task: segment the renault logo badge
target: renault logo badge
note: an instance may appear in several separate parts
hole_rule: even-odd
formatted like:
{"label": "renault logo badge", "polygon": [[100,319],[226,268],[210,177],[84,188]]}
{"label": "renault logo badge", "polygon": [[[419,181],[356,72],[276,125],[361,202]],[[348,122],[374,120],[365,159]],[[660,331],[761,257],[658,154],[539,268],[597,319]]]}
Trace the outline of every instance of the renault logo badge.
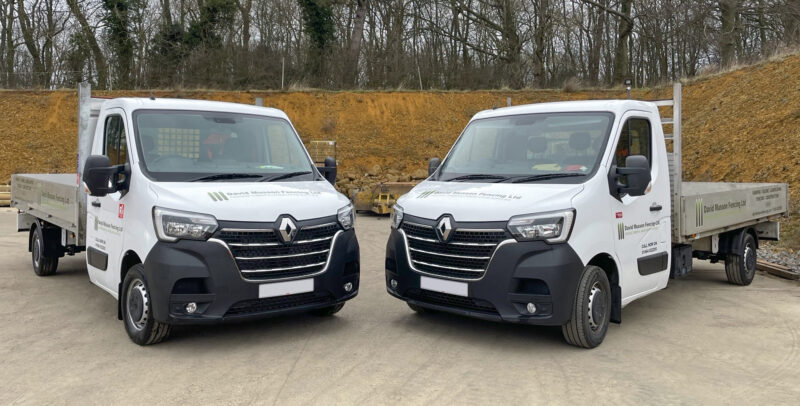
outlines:
{"label": "renault logo badge", "polygon": [[297,233],[298,228],[290,217],[283,217],[280,221],[278,229],[281,238],[284,243],[289,243],[293,240]]}
{"label": "renault logo badge", "polygon": [[440,241],[444,242],[448,241],[453,231],[452,227],[451,218],[448,216],[446,216],[441,218],[436,227],[436,231]]}

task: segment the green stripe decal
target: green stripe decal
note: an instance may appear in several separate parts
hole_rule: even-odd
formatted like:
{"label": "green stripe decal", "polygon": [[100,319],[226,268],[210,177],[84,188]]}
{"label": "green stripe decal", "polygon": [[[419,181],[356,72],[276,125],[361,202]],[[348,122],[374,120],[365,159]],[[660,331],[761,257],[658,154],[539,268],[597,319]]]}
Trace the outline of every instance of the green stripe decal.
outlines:
{"label": "green stripe decal", "polygon": [[212,200],[216,202],[217,200],[217,199],[213,193],[212,192],[208,192],[208,194],[212,199]]}

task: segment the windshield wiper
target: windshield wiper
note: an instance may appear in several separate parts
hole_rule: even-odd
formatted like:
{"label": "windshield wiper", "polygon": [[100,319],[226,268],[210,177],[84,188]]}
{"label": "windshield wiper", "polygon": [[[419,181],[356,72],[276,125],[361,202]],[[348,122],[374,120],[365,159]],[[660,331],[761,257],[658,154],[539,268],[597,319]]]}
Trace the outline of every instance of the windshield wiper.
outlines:
{"label": "windshield wiper", "polygon": [[445,180],[443,181],[454,181],[471,180],[490,179],[497,179],[498,182],[508,180],[509,177],[499,175],[483,174],[470,174],[468,175],[464,175]]}
{"label": "windshield wiper", "polygon": [[217,174],[205,176],[190,180],[190,182],[202,182],[218,180],[238,179],[251,178],[261,178],[264,176],[250,173],[220,173],[222,174]]}
{"label": "windshield wiper", "polygon": [[285,179],[298,176],[310,174],[313,173],[310,171],[299,171],[295,172],[291,172],[260,180],[260,181],[264,181],[269,182],[278,180]]}
{"label": "windshield wiper", "polygon": [[577,173],[550,173],[548,174],[541,174],[517,178],[511,181],[511,183],[522,183],[541,180],[570,177],[586,176],[585,174]]}

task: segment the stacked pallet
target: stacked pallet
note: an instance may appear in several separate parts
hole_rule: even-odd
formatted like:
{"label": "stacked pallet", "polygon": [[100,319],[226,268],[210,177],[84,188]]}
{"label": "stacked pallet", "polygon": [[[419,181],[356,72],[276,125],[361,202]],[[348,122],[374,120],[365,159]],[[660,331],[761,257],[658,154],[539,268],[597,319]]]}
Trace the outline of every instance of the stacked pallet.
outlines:
{"label": "stacked pallet", "polygon": [[0,206],[10,206],[10,185],[0,185]]}

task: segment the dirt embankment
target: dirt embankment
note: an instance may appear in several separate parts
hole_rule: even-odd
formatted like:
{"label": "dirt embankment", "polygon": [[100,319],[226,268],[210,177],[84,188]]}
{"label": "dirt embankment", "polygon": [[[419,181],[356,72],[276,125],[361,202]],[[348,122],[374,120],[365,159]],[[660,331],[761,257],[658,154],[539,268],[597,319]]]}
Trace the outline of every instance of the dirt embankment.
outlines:
{"label": "dirt embankment", "polygon": [[[255,97],[263,97],[265,105],[280,108],[288,114],[306,143],[312,140],[333,140],[337,141],[341,180],[338,186],[345,191],[385,180],[403,180],[424,169],[428,158],[444,155],[469,118],[479,110],[505,105],[508,96],[515,105],[535,102],[625,97],[620,91],[563,92],[554,90],[533,91],[419,92],[270,92],[154,91],[155,97],[178,97],[253,103]],[[800,54],[719,75],[693,81],[684,87],[684,176],[687,180],[779,182],[790,182],[792,200],[800,199],[800,152],[797,148],[800,137]],[[72,172],[75,167],[76,91],[0,91],[0,182],[7,182],[12,172]],[[793,210],[794,219],[789,222],[785,235],[793,241],[800,241],[800,212]],[[643,99],[671,97],[671,87],[633,93]],[[149,91],[95,92],[99,96],[149,96]]]}

